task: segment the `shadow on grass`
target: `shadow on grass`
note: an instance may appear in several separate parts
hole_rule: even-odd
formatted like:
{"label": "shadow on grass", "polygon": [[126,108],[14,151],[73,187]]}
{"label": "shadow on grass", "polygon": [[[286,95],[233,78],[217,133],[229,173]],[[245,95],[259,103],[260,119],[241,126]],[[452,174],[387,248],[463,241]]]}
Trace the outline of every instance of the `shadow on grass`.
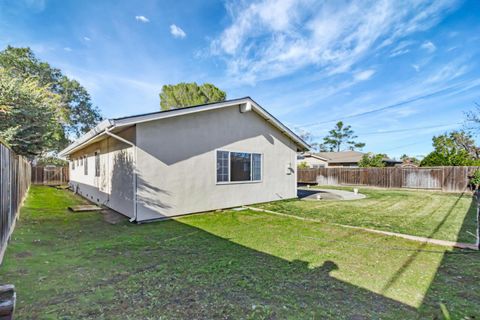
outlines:
{"label": "shadow on grass", "polygon": [[[400,278],[410,267],[419,254],[429,245],[425,242],[418,247],[418,250],[411,254],[410,256],[400,267],[383,287],[381,291],[383,293],[389,290]],[[464,193],[462,193],[450,208],[447,213],[443,218],[427,237],[429,239],[434,239],[436,234],[442,227],[448,219],[452,213],[462,197],[463,197]],[[469,212],[473,206],[477,206],[474,197],[470,206]],[[465,225],[465,221],[467,220],[468,214],[465,217],[464,222],[461,226]]]}
{"label": "shadow on grass", "polygon": [[[31,208],[28,201],[24,210],[24,219],[20,221],[0,275],[0,281],[15,283],[19,294],[17,317],[31,319],[55,318],[70,319],[91,318],[126,319],[156,319],[160,317],[171,319],[239,319],[317,318],[352,319],[393,318],[398,314],[411,319],[415,314],[415,308],[332,277],[331,272],[338,269],[337,263],[327,259],[320,267],[310,268],[308,262],[298,260],[290,261],[244,246],[196,227],[172,220],[142,225],[122,224],[113,226],[105,223],[97,213],[72,214],[67,211],[45,211],[50,204],[62,200],[66,205],[70,198],[56,199],[52,196],[45,204],[45,208]],[[61,192],[52,192],[55,196]]]}
{"label": "shadow on grass", "polygon": [[[335,262],[326,259],[320,267],[310,268],[307,262],[298,260],[290,261],[236,243],[227,237],[223,238],[198,228],[174,220],[142,225],[108,225],[94,214],[72,216],[67,213],[37,213],[37,207],[26,212],[24,221],[19,224],[16,237],[7,256],[7,264],[0,275],[0,281],[16,283],[19,295],[18,318],[126,318],[139,319],[164,317],[178,319],[276,319],[280,318],[311,319],[414,319],[420,316],[429,319],[441,319],[438,302],[444,302],[455,317],[476,315],[475,305],[479,301],[479,254],[459,254],[459,250],[445,255],[419,310],[407,305],[335,278],[330,273],[339,268]],[[421,248],[419,244],[419,249],[412,254],[412,262]],[[42,223],[43,218],[48,219],[48,223]],[[30,250],[31,256],[23,255]]]}
{"label": "shadow on grass", "polygon": [[[480,319],[480,252],[471,250],[453,249],[454,250],[445,252],[432,282],[418,311],[421,314],[430,314],[434,313],[439,320],[442,317],[437,309],[440,304],[444,304],[452,317],[452,319]],[[476,241],[476,235],[471,232],[476,229],[477,221],[476,213],[477,203],[477,199],[472,196],[472,200],[467,214],[466,214],[457,238],[469,238],[474,244]]]}
{"label": "shadow on grass", "polygon": [[[329,272],[339,269],[335,262],[326,260],[319,268],[309,268],[307,262],[297,260],[289,261],[243,246],[195,227],[171,220],[153,224],[128,227],[129,232],[141,230],[141,234],[146,236],[144,245],[136,239],[134,248],[120,242],[106,250],[98,249],[92,259],[104,258],[128,257],[119,267],[124,271],[94,285],[96,293],[113,287],[115,294],[106,301],[102,301],[101,314],[95,300],[86,305],[78,303],[87,292],[82,291],[69,293],[73,300],[65,302],[60,298],[63,310],[69,310],[68,316],[78,316],[82,314],[118,316],[119,308],[121,312],[129,315],[150,317],[160,314],[173,318],[191,319],[258,318],[302,318],[369,319],[395,316],[414,317],[414,308],[332,277]],[[161,233],[150,232],[155,228],[163,228]],[[135,266],[128,265],[135,260]]]}

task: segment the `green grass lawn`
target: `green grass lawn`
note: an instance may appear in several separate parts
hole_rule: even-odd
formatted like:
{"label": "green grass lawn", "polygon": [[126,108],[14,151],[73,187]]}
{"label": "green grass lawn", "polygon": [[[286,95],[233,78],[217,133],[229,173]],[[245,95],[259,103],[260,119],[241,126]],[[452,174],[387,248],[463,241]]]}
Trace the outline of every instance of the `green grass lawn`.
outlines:
{"label": "green grass lawn", "polygon": [[83,202],[68,192],[46,187],[32,187],[0,270],[0,283],[15,283],[18,297],[17,319],[296,319],[441,319],[439,303],[444,302],[454,319],[472,319],[480,314],[480,256],[477,252],[456,250],[358,231],[315,222],[310,222],[253,211],[227,211],[187,216],[179,219],[142,225],[124,224],[108,225],[99,213],[69,213],[66,206]]}
{"label": "green grass lawn", "polygon": [[[261,208],[288,214],[317,219],[322,222],[335,223],[370,228],[444,240],[472,243],[476,242],[476,210],[471,194],[449,193],[395,189],[391,190],[359,187],[361,193],[365,194],[368,198],[351,201],[335,201],[329,200],[309,201],[294,199],[257,205]],[[352,191],[353,187],[335,188]]]}

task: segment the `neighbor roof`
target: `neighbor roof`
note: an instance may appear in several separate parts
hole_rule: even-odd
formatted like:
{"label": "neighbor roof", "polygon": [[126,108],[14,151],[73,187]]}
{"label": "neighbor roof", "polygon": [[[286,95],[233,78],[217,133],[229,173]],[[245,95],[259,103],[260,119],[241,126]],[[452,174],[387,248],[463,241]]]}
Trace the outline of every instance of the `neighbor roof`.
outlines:
{"label": "neighbor roof", "polygon": [[364,153],[356,151],[352,151],[348,150],[349,151],[331,152],[321,152],[317,153],[317,155],[328,160],[329,163],[356,163],[360,161],[364,154]]}
{"label": "neighbor roof", "polygon": [[245,98],[234,99],[221,102],[205,104],[181,108],[142,114],[105,120],[101,122],[94,128],[66,148],[60,152],[60,156],[66,156],[88,145],[97,141],[105,135],[107,130],[113,130],[121,128],[125,128],[140,123],[158,120],[172,117],[176,117],[193,113],[219,109],[236,105],[250,104],[252,107],[252,111],[254,111],[288,137],[299,147],[299,151],[304,151],[308,150],[310,146],[292,131],[264,109],[250,97],[243,97]]}
{"label": "neighbor roof", "polygon": [[[320,152],[315,154],[327,159],[329,163],[358,163],[361,159],[366,153],[358,152],[360,151],[356,151],[346,150],[348,151],[332,152]],[[383,160],[384,162],[393,163],[402,163],[402,161],[394,160],[384,156]]]}

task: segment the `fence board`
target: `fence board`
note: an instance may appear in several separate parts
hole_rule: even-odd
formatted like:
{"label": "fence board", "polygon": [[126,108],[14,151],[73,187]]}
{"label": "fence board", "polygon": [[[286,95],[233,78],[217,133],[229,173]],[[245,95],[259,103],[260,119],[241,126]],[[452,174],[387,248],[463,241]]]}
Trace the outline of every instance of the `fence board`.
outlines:
{"label": "fence board", "polygon": [[32,184],[53,185],[61,185],[69,183],[69,170],[68,166],[64,167],[35,166],[32,169]]}
{"label": "fence board", "polygon": [[332,185],[336,186],[345,185],[355,185],[380,187],[385,188],[409,188],[420,189],[441,190],[447,192],[460,192],[464,191],[468,188],[469,178],[475,170],[480,170],[480,167],[443,167],[409,168],[391,167],[381,168],[360,168],[333,167],[329,168],[305,169],[297,169],[298,183],[309,183],[323,185]]}
{"label": "fence board", "polygon": [[30,185],[31,177],[31,168],[29,163],[22,157],[17,155],[0,141],[0,233],[0,263],[2,262],[8,241],[13,231],[20,207],[27,192]]}

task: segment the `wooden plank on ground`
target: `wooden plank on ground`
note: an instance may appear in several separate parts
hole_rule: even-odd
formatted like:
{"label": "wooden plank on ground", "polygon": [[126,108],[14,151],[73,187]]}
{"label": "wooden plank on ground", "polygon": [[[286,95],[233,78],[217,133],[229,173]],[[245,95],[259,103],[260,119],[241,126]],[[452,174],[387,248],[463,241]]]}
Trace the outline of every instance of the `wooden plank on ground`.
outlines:
{"label": "wooden plank on ground", "polygon": [[102,208],[98,206],[94,205],[77,205],[75,206],[69,206],[68,209],[74,212],[78,212],[93,211],[98,211],[102,210]]}

